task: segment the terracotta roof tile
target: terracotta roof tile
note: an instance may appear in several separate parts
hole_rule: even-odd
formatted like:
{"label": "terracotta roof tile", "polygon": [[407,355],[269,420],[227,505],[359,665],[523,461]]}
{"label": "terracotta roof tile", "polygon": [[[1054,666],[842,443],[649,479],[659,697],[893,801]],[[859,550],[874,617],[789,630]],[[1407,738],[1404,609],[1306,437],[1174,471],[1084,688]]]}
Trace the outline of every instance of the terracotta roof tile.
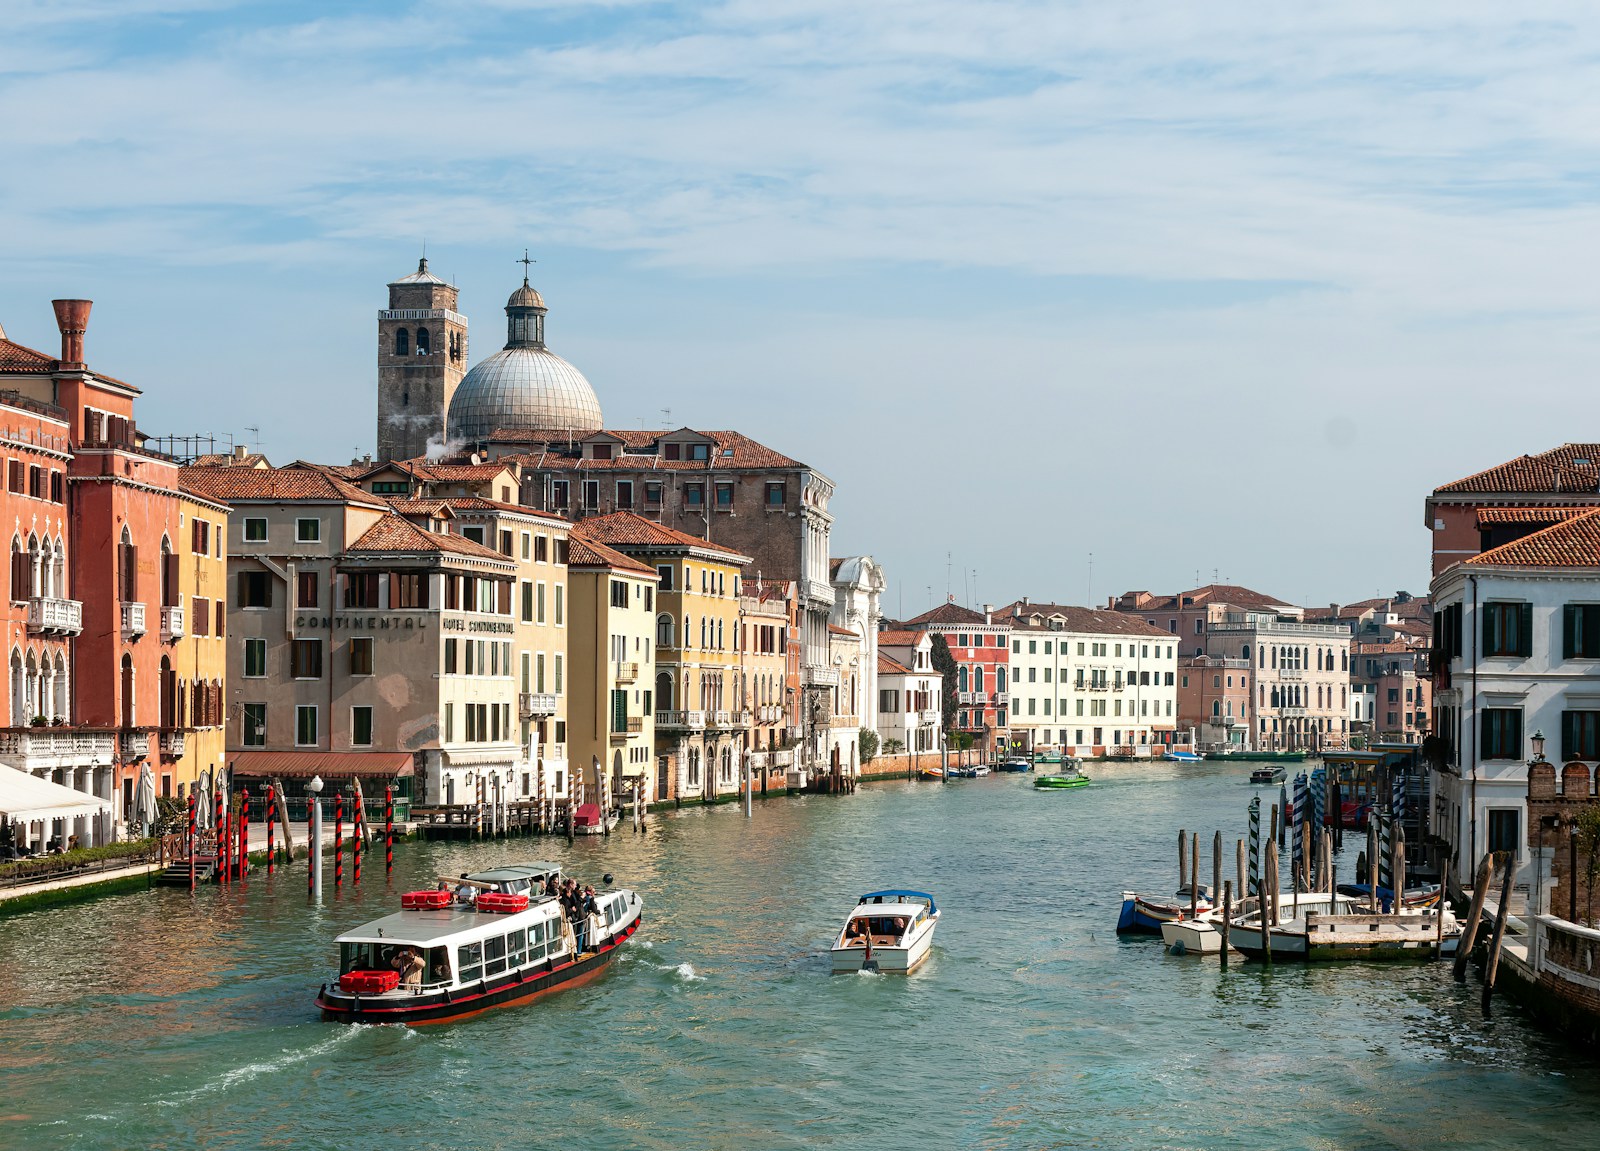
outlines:
{"label": "terracotta roof tile", "polygon": [[926,636],[927,632],[908,630],[885,630],[878,633],[878,641],[879,645],[914,647]]}
{"label": "terracotta roof tile", "polygon": [[493,550],[458,535],[430,532],[397,514],[383,517],[347,548],[346,552],[403,552],[436,554],[447,553],[473,558],[509,563],[510,559]]}
{"label": "terracotta roof tile", "polygon": [[242,467],[185,467],[180,470],[180,482],[196,494],[225,503],[256,500],[289,501],[293,500],[351,502],[369,506],[384,506],[382,501],[319,467],[297,464],[275,469],[261,469]]}
{"label": "terracotta roof tile", "polygon": [[478,497],[442,497],[437,501],[456,511],[495,511],[521,514],[540,519],[565,524],[570,522],[556,512],[543,511],[531,506],[504,502]]}
{"label": "terracotta roof tile", "polygon": [[592,567],[637,572],[655,576],[655,570],[619,552],[603,543],[588,537],[585,524],[579,524],[569,536],[568,567]]}
{"label": "terracotta roof tile", "polygon": [[[1002,609],[1013,626],[1024,630],[1059,631],[1082,634],[1134,635],[1175,639],[1174,635],[1165,629],[1148,623],[1136,614],[1108,609],[1093,609],[1069,605],[1031,603],[1023,604],[1019,601]],[[1061,625],[1055,628],[1053,621],[1058,617]],[[1020,609],[1022,616],[1014,616],[1014,609]]]}
{"label": "terracotta roof tile", "polygon": [[838,626],[830,623],[828,626],[829,633],[833,635],[847,636],[851,638],[857,639],[861,638],[859,633],[850,629]]}
{"label": "terracotta roof tile", "polygon": [[1465,560],[1464,564],[1479,566],[1591,567],[1600,567],[1600,510],[1593,510]]}
{"label": "terracotta roof tile", "polygon": [[0,374],[51,374],[56,368],[59,362],[53,357],[0,337]]}
{"label": "terracotta roof tile", "polygon": [[910,668],[880,651],[877,657],[877,670],[880,675],[909,675],[914,674]]}
{"label": "terracotta roof tile", "polygon": [[1580,507],[1565,506],[1552,508],[1510,507],[1492,507],[1476,509],[1477,523],[1479,527],[1496,524],[1535,524],[1547,526],[1596,509],[1592,507]]}
{"label": "terracotta roof tile", "polygon": [[[985,626],[985,620],[982,614],[952,602],[947,602],[918,615],[905,622],[912,630],[922,630],[931,625],[950,626],[956,625],[975,626]],[[996,619],[995,624],[1006,624],[1005,620]]]}
{"label": "terracotta roof tile", "polygon": [[1600,443],[1568,443],[1535,455],[1525,455],[1436,488],[1434,494],[1475,493],[1486,494],[1519,493],[1579,494],[1600,491]]}
{"label": "terracotta roof tile", "polygon": [[748,562],[748,558],[735,551],[652,521],[631,512],[621,511],[588,518],[581,522],[588,538],[618,548],[638,547],[655,548],[683,548],[690,547],[722,553],[728,556],[730,561],[742,563]]}
{"label": "terracotta roof tile", "polygon": [[[534,438],[539,434],[522,431],[493,432],[491,442],[529,445],[536,450],[500,458],[517,460],[529,466],[563,470],[609,470],[648,468],[660,470],[703,470],[765,468],[797,468],[806,466],[735,431],[711,431],[700,429],[645,430],[609,429],[602,433],[621,441],[623,450],[610,460],[580,459],[582,439],[573,440],[570,448],[566,437],[548,442]],[[668,460],[659,453],[661,437],[673,437],[677,432],[688,432],[711,441],[713,447],[707,460]]]}

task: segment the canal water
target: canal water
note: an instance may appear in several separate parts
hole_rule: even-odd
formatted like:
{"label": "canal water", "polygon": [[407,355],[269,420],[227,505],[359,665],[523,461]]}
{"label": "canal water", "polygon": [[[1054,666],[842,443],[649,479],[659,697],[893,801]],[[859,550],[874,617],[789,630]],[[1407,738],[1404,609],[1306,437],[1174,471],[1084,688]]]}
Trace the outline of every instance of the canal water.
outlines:
{"label": "canal water", "polygon": [[[657,816],[643,838],[622,830],[608,841],[405,845],[390,889],[369,857],[364,884],[308,909],[303,866],[240,889],[152,892],[0,920],[0,1146],[19,1148],[862,1148],[1592,1148],[1600,1119],[1597,1064],[1532,1029],[1509,1003],[1482,1020],[1475,979],[1459,989],[1441,966],[1258,967],[1163,955],[1159,940],[1118,940],[1113,929],[1123,885],[1164,893],[1176,886],[1176,829],[1200,829],[1208,879],[1210,831],[1244,835],[1248,766],[1094,765],[1092,787],[1035,793],[1026,777],[870,785],[854,796],[759,800],[752,820],[733,805]],[[546,858],[591,879],[609,870],[645,897],[646,927],[601,980],[531,1005],[431,1029],[344,1027],[318,1022],[311,1005],[338,931],[393,909],[397,892],[511,858]],[[829,940],[859,892],[892,885],[933,891],[944,911],[931,960],[914,976],[828,975]]]}

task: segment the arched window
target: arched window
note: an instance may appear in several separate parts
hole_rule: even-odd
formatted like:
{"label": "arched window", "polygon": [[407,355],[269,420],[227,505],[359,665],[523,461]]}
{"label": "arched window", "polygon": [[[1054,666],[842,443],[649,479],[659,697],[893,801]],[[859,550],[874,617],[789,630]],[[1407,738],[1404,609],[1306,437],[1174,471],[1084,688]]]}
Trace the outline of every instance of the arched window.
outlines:
{"label": "arched window", "polygon": [[968,669],[964,664],[958,667],[958,690],[962,692],[968,691]]}
{"label": "arched window", "polygon": [[1006,691],[1007,673],[1007,669],[1003,666],[996,668],[997,691],[1002,692]]}
{"label": "arched window", "polygon": [[10,710],[11,725],[15,727],[27,726],[32,717],[26,714],[26,682],[21,654],[17,649],[13,649],[10,664],[11,705]]}
{"label": "arched window", "polygon": [[670,614],[665,614],[658,615],[656,639],[658,648],[672,648],[674,641],[675,633],[674,622]]}
{"label": "arched window", "polygon": [[430,354],[430,339],[428,330],[424,327],[418,327],[416,334],[416,354],[421,356]]}
{"label": "arched window", "polygon": [[58,651],[55,656],[54,696],[52,711],[52,717],[68,718],[69,713],[68,703],[69,697],[66,661],[63,655]]}
{"label": "arched window", "polygon": [[14,536],[11,559],[11,599],[16,600],[26,600],[29,596],[30,565],[28,555],[19,537]]}
{"label": "arched window", "polygon": [[656,692],[655,707],[659,710],[666,711],[673,710],[673,692],[674,682],[671,672],[665,671],[658,673],[656,679]]}
{"label": "arched window", "polygon": [[974,692],[983,692],[985,689],[985,680],[984,669],[982,665],[974,666],[973,687]]}
{"label": "arched window", "polygon": [[1250,645],[1247,643],[1242,646],[1242,658],[1246,660],[1251,659],[1251,652]]}
{"label": "arched window", "polygon": [[394,344],[394,355],[399,356],[409,355],[409,330],[403,327],[396,330]]}
{"label": "arched window", "polygon": [[1213,711],[1212,713],[1214,717],[1220,717],[1221,713],[1221,701],[1218,699],[1213,699]]}

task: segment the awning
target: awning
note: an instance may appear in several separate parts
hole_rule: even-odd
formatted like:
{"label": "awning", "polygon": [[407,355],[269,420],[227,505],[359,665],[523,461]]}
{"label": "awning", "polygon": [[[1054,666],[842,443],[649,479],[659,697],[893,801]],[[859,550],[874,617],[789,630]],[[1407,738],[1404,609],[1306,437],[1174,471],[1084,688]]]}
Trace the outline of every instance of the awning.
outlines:
{"label": "awning", "polygon": [[408,777],[414,774],[413,755],[407,752],[240,752],[232,755],[230,761],[236,778],[264,779],[279,778],[309,779],[315,776],[334,778],[386,778]]}
{"label": "awning", "polygon": [[99,813],[110,809],[111,802],[8,766],[0,765],[0,814],[18,822],[31,822]]}

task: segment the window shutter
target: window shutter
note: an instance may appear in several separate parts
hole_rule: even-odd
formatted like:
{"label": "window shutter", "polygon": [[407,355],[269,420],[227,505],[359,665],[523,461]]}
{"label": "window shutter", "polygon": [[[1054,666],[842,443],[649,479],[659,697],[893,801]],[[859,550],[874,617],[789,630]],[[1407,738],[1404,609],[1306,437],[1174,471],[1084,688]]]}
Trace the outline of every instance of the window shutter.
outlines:
{"label": "window shutter", "polygon": [[1561,756],[1563,762],[1569,761],[1577,757],[1578,738],[1577,725],[1577,714],[1571,711],[1562,711],[1562,727]]}
{"label": "window shutter", "polygon": [[1518,639],[1517,655],[1526,657],[1531,655],[1532,609],[1531,602],[1518,605],[1520,625]]}
{"label": "window shutter", "polygon": [[1576,635],[1579,613],[1582,609],[1574,605],[1564,605],[1563,610],[1563,659],[1571,659],[1577,654]]}
{"label": "window shutter", "polygon": [[247,573],[241,571],[237,576],[236,597],[236,606],[242,609],[247,606],[247,584],[248,580]]}

